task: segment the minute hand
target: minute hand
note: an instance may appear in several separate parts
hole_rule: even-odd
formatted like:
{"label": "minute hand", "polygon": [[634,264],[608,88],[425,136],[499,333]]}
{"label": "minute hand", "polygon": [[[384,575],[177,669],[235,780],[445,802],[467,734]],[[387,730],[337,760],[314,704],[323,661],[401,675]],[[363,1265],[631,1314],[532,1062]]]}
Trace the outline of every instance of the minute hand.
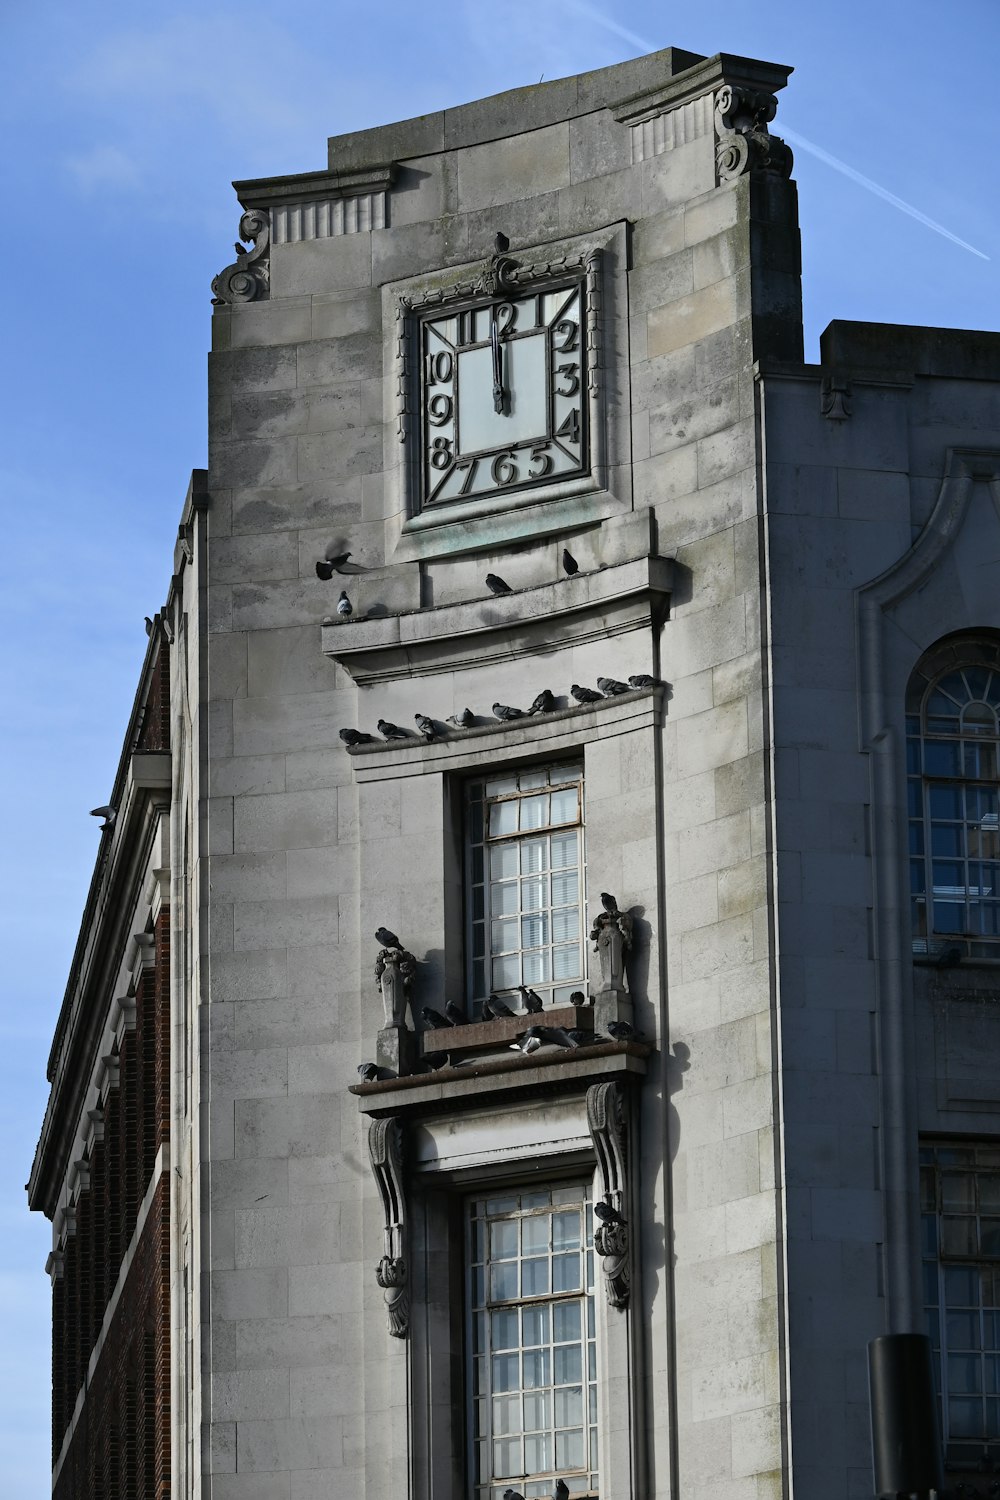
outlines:
{"label": "minute hand", "polygon": [[494,315],[491,322],[491,340],[493,375],[493,396],[495,413],[504,414],[506,393],[503,382],[503,353],[499,329]]}

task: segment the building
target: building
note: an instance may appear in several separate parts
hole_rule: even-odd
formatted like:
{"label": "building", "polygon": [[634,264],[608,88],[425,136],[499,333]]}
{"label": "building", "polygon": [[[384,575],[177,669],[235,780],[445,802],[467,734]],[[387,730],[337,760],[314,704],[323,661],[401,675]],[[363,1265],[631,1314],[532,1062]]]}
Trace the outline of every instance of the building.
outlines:
{"label": "building", "polygon": [[327,169],[238,185],[245,251],[215,279],[208,471],[196,471],[183,509],[171,591],[154,627],[51,1060],[52,1095],[30,1181],[31,1204],[53,1218],[55,1495],[227,1500],[544,1495],[731,1500],[795,1493],[838,1500],[872,1493],[866,1345],[878,1333],[932,1331],[951,1479],[984,1489],[1000,1465],[1000,1204],[998,728],[1000,685],[1000,335],[833,322],[812,364],[802,350],[798,227],[790,152],[769,129],[788,68],[675,50],[331,142]]}

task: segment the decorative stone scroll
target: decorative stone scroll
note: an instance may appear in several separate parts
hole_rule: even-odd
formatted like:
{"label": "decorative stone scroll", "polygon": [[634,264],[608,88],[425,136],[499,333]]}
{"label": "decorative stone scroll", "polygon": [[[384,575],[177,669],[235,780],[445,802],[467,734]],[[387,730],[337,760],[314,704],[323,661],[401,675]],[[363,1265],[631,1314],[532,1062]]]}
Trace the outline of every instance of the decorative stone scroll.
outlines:
{"label": "decorative stone scroll", "polygon": [[375,1119],[370,1126],[368,1140],[371,1164],[382,1202],[384,1221],[384,1253],[376,1269],[376,1280],[383,1290],[387,1313],[388,1334],[397,1338],[406,1338],[409,1330],[409,1297],[408,1274],[405,1252],[405,1204],[401,1165],[401,1126],[396,1118]]}
{"label": "decorative stone scroll", "polygon": [[602,1268],[608,1300],[611,1306],[622,1309],[628,1306],[631,1284],[630,1230],[626,1215],[627,1199],[627,1148],[624,1106],[621,1086],[614,1082],[603,1082],[589,1087],[586,1098],[588,1125],[597,1158],[602,1202],[608,1212],[595,1230],[594,1247],[602,1257]]}
{"label": "decorative stone scroll", "polygon": [[269,217],[266,211],[254,209],[242,214],[238,232],[242,241],[253,241],[253,249],[247,250],[239,242],[235,246],[237,260],[217,274],[212,283],[213,303],[219,305],[265,300],[269,297],[269,260],[270,232]]}
{"label": "decorative stone scroll", "polygon": [[793,163],[792,151],[781,138],[770,134],[767,127],[777,112],[777,100],[773,94],[726,84],[717,91],[715,100],[716,158],[717,177],[720,183],[732,180],[749,171],[761,170],[783,177],[790,176]]}

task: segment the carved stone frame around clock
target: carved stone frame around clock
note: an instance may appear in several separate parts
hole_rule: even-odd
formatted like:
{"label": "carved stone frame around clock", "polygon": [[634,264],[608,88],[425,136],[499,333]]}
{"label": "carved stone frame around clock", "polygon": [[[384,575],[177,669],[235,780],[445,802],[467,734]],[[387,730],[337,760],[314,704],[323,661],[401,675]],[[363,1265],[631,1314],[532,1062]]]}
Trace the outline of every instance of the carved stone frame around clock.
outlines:
{"label": "carved stone frame around clock", "polygon": [[532,246],[512,244],[505,260],[514,263],[514,285],[520,293],[560,278],[579,278],[583,286],[590,461],[589,472],[512,493],[501,491],[421,509],[417,345],[421,316],[490,296],[482,281],[490,265],[488,258],[383,286],[384,388],[384,459],[388,550],[393,562],[413,561],[503,545],[508,540],[565,533],[632,509],[627,361],[626,226],[620,222],[580,236]]}

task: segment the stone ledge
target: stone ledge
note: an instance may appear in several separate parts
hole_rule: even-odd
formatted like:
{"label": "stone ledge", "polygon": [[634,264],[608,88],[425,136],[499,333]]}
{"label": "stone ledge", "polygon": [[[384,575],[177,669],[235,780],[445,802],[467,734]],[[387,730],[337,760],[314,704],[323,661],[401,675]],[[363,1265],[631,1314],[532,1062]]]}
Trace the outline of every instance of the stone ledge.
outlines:
{"label": "stone ledge", "polygon": [[666,616],[673,583],[673,560],[657,556],[648,556],[509,594],[372,618],[354,620],[322,626],[322,651],[343,666],[361,686],[546,654],[645,627],[656,628]]}
{"label": "stone ledge", "polygon": [[365,782],[419,775],[429,770],[461,770],[471,766],[482,767],[509,760],[522,750],[531,755],[578,751],[582,743],[663,724],[664,687],[639,690],[591,704],[505,722],[496,721],[468,729],[454,729],[445,737],[428,742],[415,735],[403,741],[394,741],[349,749],[356,781]]}
{"label": "stone ledge", "polygon": [[580,1092],[596,1082],[628,1075],[644,1076],[652,1047],[638,1041],[618,1042],[612,1040],[570,1050],[553,1046],[529,1055],[494,1058],[457,1067],[443,1067],[435,1072],[348,1086],[350,1092],[358,1096],[360,1112],[373,1117],[412,1115],[463,1109],[480,1103],[487,1094],[495,1104],[507,1099],[559,1092]]}

